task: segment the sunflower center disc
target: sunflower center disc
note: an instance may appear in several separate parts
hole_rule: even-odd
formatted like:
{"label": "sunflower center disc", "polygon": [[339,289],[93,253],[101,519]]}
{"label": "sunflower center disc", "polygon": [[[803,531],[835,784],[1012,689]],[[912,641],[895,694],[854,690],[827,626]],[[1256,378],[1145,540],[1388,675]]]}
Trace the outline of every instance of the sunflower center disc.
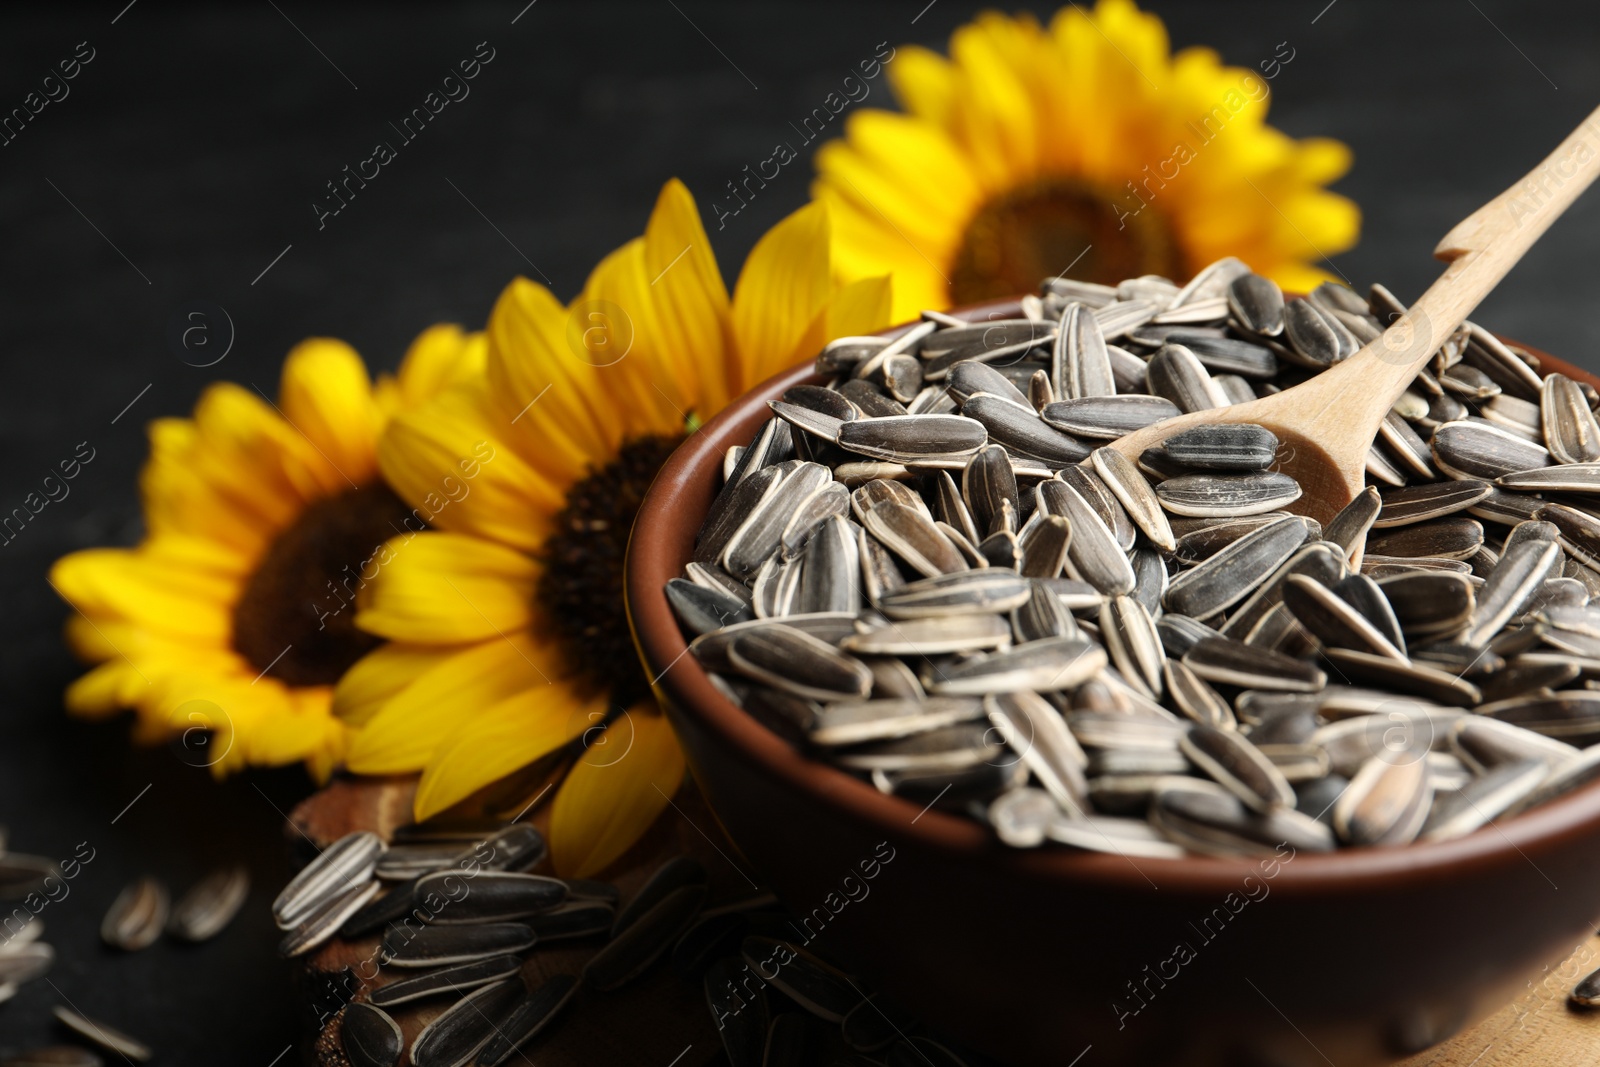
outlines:
{"label": "sunflower center disc", "polygon": [[628,540],[638,508],[657,472],[683,437],[648,436],[625,444],[616,458],[574,485],[541,553],[542,570],[535,593],[536,606],[547,635],[560,644],[565,662],[573,667],[581,684],[591,693],[609,693],[612,703],[625,708],[648,696],[649,684],[633,646],[623,600],[623,570]]}
{"label": "sunflower center disc", "polygon": [[969,222],[951,268],[950,299],[955,307],[1035,291],[1041,278],[1063,275],[1073,279],[1115,285],[1121,280],[1147,274],[1178,278],[1182,261],[1169,229],[1155,206],[1142,207],[1134,195],[1078,179],[1043,178],[1011,190],[986,202]]}
{"label": "sunflower center disc", "polygon": [[377,548],[404,529],[400,521],[410,513],[402,501],[385,485],[373,484],[314,502],[273,541],[233,609],[234,648],[259,670],[292,686],[331,685],[358,659],[380,643],[380,639],[355,629],[354,594],[377,574]]}

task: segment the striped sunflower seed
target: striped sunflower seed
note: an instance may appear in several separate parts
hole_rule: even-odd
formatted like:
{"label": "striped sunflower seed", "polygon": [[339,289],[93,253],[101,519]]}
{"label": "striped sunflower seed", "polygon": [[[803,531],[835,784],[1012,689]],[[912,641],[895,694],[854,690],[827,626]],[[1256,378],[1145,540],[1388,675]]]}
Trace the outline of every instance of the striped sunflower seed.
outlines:
{"label": "striped sunflower seed", "polygon": [[418,1033],[411,1046],[410,1060],[414,1067],[460,1067],[471,1062],[477,1054],[493,1037],[500,1023],[525,993],[525,986],[516,979],[479,987],[465,996],[432,1020]]}
{"label": "striped sunflower seed", "polygon": [[371,879],[376,862],[385,849],[383,841],[375,833],[360,831],[346,835],[324,850],[292,879],[273,902],[272,915],[280,929],[291,929],[302,919],[334,898]]}
{"label": "striped sunflower seed", "polygon": [[1274,460],[1279,443],[1277,437],[1264,427],[1252,424],[1216,424],[1183,431],[1168,438],[1163,444],[1169,458],[1185,466],[1202,470],[1227,471],[1258,471],[1267,468]]}
{"label": "striped sunflower seed", "polygon": [[1112,440],[1181,413],[1175,404],[1162,397],[1143,394],[1119,394],[1050,401],[1039,408],[1041,418],[1049,425],[1074,437],[1095,440]]}
{"label": "striped sunflower seed", "polygon": [[1155,491],[1164,508],[1173,514],[1195,516],[1235,516],[1256,514],[1282,508],[1298,500],[1302,492],[1300,484],[1286,474],[1262,471],[1246,474],[1191,474],[1167,479],[1156,485]]}
{"label": "striped sunflower seed", "polygon": [[165,886],[153,878],[145,877],[125,887],[113,903],[102,920],[100,931],[102,940],[109,946],[126,951],[135,951],[148,947],[158,939],[166,925],[169,913],[169,897]]}
{"label": "striped sunflower seed", "polygon": [[150,1060],[155,1054],[150,1047],[132,1036],[108,1025],[89,1018],[72,1009],[57,1005],[52,1010],[56,1019],[78,1036],[101,1048],[119,1055],[131,1061],[144,1062]]}

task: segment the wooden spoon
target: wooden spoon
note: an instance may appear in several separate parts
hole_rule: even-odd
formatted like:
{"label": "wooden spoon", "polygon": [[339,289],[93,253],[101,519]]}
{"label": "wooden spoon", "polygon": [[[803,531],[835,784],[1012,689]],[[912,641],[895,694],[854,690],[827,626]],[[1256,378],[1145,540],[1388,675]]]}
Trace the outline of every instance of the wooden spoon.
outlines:
{"label": "wooden spoon", "polygon": [[1600,174],[1600,111],[1598,107],[1533,172],[1455,226],[1441,241],[1433,254],[1450,265],[1429,289],[1380,336],[1345,361],[1282,393],[1237,405],[1194,412],[1166,420],[1121,438],[1112,445],[1130,459],[1178,432],[1203,425],[1253,423],[1265,426],[1279,437],[1278,469],[1298,479],[1305,492],[1293,509],[1326,522],[1363,489],[1366,456],[1386,414],[1429,359],[1547,229]]}

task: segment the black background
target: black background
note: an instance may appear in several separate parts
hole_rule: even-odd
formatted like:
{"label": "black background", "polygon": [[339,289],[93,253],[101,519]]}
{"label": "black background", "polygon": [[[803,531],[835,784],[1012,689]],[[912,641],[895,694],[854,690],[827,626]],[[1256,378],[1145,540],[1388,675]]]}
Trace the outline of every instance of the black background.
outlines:
{"label": "black background", "polygon": [[[299,769],[251,773],[219,785],[166,750],[131,749],[124,720],[88,725],[64,717],[58,695],[77,670],[57,637],[65,611],[43,579],[51,560],[81,546],[134,543],[140,530],[135,480],[149,418],[186,413],[206,382],[224,376],[274,393],[281,356],[305,335],[335,335],[353,342],[376,370],[392,368],[412,335],[439,319],[480,326],[500,288],[517,272],[544,281],[569,300],[599,256],[640,232],[660,183],[676,174],[708,205],[746,163],[754,164],[882,41],[936,45],[977,8],[953,0],[760,4],[667,0],[611,5],[560,0],[443,6],[324,7],[293,0],[213,9],[120,1],[35,12],[14,3],[0,10],[0,113],[11,109],[84,40],[96,57],[0,156],[0,513],[9,511],[84,440],[96,450],[95,461],[0,554],[0,814],[16,849],[61,858],[87,840],[97,857],[42,916],[61,959],[0,1010],[0,1052],[51,1037],[50,1005],[66,1001],[150,1040],[164,1063],[270,1064],[295,1038],[289,965],[275,959],[266,903],[289,874],[279,815],[311,788]],[[1211,44],[1231,63],[1253,68],[1286,40],[1296,56],[1273,82],[1272,121],[1292,135],[1334,135],[1355,148],[1356,168],[1338,187],[1365,209],[1364,239],[1334,265],[1359,288],[1378,279],[1409,300],[1435,276],[1430,249],[1451,224],[1525,172],[1600,100],[1600,11],[1591,6],[1452,0],[1434,2],[1155,3],[1176,45]],[[1600,193],[1577,204],[1474,317],[1497,330],[1597,371]],[[98,919],[124,882],[148,870],[180,888],[217,863],[248,861],[257,882],[247,913],[215,943],[118,958],[97,943]],[[483,40],[496,52],[463,101],[451,105],[320,233],[311,206],[345,164],[353,165]],[[794,162],[712,240],[728,279],[763,230],[806,200],[810,159]],[[167,342],[168,321],[196,299],[224,307],[237,333],[227,359],[204,371],[185,364]],[[881,77],[865,105],[888,105]]]}

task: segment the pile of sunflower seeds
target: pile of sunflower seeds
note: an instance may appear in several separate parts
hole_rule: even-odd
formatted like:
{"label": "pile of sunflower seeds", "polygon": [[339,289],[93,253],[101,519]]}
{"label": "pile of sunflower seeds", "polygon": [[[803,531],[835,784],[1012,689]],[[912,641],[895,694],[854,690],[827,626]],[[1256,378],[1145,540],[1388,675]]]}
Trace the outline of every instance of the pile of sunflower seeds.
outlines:
{"label": "pile of sunflower seeds", "polygon": [[[390,845],[371,832],[353,832],[331,845],[299,873],[273,903],[274,918],[287,932],[280,949],[285,956],[303,955],[337,937],[349,941],[376,936],[378,975],[354,982],[338,1023],[341,1046],[352,1067],[393,1067],[407,1052],[414,1067],[505,1063],[548,1027],[582,989],[602,996],[628,986],[668,959],[681,979],[702,985],[733,1067],[760,1067],[770,1042],[822,1041],[783,1007],[785,998],[810,1015],[841,1025],[841,1049],[869,1051],[917,1041],[947,1056],[937,1063],[960,1067],[961,1059],[927,1036],[904,1037],[913,1024],[861,992],[860,984],[795,944],[800,926],[766,893],[708,906],[709,876],[698,862],[683,855],[667,861],[624,903],[614,885],[528,873],[548,856],[543,836],[527,824],[476,820],[417,824],[399,829]],[[586,941],[596,946],[578,974],[558,974],[531,990],[523,979],[523,959],[541,945]],[[453,1002],[420,1028],[408,1045],[396,1015],[448,998]],[[781,976],[757,981],[746,972],[781,949]]]}
{"label": "pile of sunflower seeds", "polygon": [[1192,429],[1130,461],[1106,445],[1127,433],[1173,415],[1240,403],[1287,388],[1352,355],[1405,308],[1381,285],[1367,299],[1331,283],[1296,301],[1234,259],[1221,260],[1183,287],[1153,276],[1109,286],[1051,279],[1015,318],[969,323],[933,311],[896,337],[842,337],[816,359],[827,384],[792,387],[748,446],[732,448],[686,573],[666,590],[699,660],[730,699],[807,751],[889,792],[974,814],[1011,846],[1059,845],[1143,857],[1269,853],[1280,844],[1311,851],[1454,838],[1600,778],[1600,565],[1600,397],[1470,323],[1446,340],[1387,417],[1367,459],[1371,485],[1325,527],[1289,511],[1302,487],[1276,468],[1280,442],[1259,425]]}

